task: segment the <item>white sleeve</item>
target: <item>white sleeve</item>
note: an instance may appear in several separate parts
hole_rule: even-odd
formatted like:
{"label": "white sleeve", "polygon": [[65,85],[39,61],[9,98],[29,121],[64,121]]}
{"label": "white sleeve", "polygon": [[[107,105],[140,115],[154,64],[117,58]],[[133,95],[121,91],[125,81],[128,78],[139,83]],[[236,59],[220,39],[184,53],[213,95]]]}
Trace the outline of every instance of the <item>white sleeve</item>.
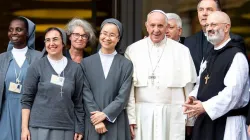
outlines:
{"label": "white sleeve", "polygon": [[248,75],[249,69],[247,60],[245,56],[241,53],[237,53],[234,58],[232,63],[224,79],[224,82],[225,88],[221,91],[217,95],[206,101],[202,103],[203,106],[206,112],[212,120],[214,120],[222,116],[231,110],[246,106],[249,100],[249,94],[248,89],[249,91]]}
{"label": "white sleeve", "polygon": [[136,124],[136,115],[135,104],[135,100],[134,87],[133,83],[131,88],[129,100],[126,108],[128,116],[129,122],[129,124]]}
{"label": "white sleeve", "polygon": [[[185,92],[183,93],[185,93],[185,97],[188,98],[189,94],[187,93],[190,93],[190,90],[191,92],[194,86],[194,84],[192,83],[188,83],[184,88]],[[187,117],[187,121],[186,119],[187,123],[186,121],[186,126],[194,126],[195,120],[195,118],[194,117],[190,118]],[[187,100],[186,98],[185,102]]]}
{"label": "white sleeve", "polygon": [[[130,95],[126,109],[127,111],[129,122],[129,124],[136,124],[136,117],[135,102],[135,95],[134,91],[135,93],[134,87],[135,89],[133,82],[132,84],[130,94]],[[125,56],[126,58],[130,60],[131,60],[130,55],[132,55],[128,52],[130,52],[129,48],[130,50],[130,46],[126,49]]]}

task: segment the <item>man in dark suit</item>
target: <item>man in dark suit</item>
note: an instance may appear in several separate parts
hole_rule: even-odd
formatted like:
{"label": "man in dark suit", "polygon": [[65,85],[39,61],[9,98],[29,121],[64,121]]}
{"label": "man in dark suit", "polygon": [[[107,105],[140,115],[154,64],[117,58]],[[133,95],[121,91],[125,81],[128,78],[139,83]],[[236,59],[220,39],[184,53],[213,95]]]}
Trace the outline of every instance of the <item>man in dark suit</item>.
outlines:
{"label": "man in dark suit", "polygon": [[173,13],[166,13],[166,15],[168,19],[168,27],[166,32],[166,36],[169,38],[179,42],[179,43],[183,44],[185,39],[185,37],[181,37],[182,31],[182,21],[181,19],[177,14]]}
{"label": "man in dark suit", "polygon": [[[207,41],[207,40],[204,30],[205,32],[205,26],[207,19],[208,15],[215,11],[220,11],[221,9],[220,4],[218,0],[200,0],[197,7],[198,16],[200,24],[202,28],[202,30],[195,34],[191,36],[186,38],[184,42],[184,45],[188,47],[190,50],[191,55],[193,59],[196,69],[197,74],[199,73],[200,65],[202,60],[207,57],[208,53],[210,52],[213,47],[213,45]],[[244,41],[242,37],[241,36],[230,33],[230,38],[239,44],[237,45],[242,48],[246,52]]]}

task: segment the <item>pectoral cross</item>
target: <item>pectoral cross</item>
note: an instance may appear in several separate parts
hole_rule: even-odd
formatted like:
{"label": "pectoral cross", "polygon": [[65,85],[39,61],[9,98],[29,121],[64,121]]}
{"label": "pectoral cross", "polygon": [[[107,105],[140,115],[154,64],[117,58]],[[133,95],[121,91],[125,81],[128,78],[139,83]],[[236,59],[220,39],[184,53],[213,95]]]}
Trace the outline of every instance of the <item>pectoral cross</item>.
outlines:
{"label": "pectoral cross", "polygon": [[208,74],[207,74],[205,78],[204,77],[205,81],[205,84],[207,84],[207,83],[210,78]]}
{"label": "pectoral cross", "polygon": [[150,78],[151,80],[152,85],[154,85],[154,79],[156,79],[156,77],[153,72],[151,76],[149,76],[149,80]]}

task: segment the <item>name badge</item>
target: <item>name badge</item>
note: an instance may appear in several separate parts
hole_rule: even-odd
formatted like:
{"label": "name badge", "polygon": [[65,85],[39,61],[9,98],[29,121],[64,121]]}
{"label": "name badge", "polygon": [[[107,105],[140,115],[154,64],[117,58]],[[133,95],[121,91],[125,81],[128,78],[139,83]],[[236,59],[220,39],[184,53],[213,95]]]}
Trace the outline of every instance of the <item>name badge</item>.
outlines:
{"label": "name badge", "polygon": [[57,76],[52,74],[50,83],[55,84],[61,86],[63,86],[65,78],[63,77]]}
{"label": "name badge", "polygon": [[9,89],[9,91],[17,93],[21,93],[22,86],[23,85],[19,84],[13,82],[10,82]]}

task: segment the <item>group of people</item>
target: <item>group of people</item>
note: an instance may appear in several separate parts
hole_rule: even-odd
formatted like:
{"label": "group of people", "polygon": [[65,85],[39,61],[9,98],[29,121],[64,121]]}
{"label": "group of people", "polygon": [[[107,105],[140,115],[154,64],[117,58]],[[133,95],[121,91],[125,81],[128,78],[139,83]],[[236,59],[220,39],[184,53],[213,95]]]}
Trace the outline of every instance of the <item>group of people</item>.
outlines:
{"label": "group of people", "polygon": [[[149,36],[128,46],[124,55],[120,55],[116,50],[120,45],[124,30],[121,22],[113,18],[107,19],[102,22],[98,45],[100,49],[94,54],[89,56],[84,50],[88,45],[95,45],[96,37],[92,27],[86,20],[74,18],[67,25],[65,30],[55,27],[50,27],[45,31],[44,40],[45,46],[43,52],[35,51],[35,23],[24,17],[17,17],[10,22],[8,36],[10,41],[6,52],[0,54],[0,140],[118,140],[235,140],[250,140],[250,127],[246,126],[250,124],[249,101],[249,66],[243,37],[230,33],[231,24],[230,17],[222,11],[218,0],[199,0],[197,7],[198,19],[203,30],[187,38],[181,37],[182,31],[182,24],[181,19],[177,14],[165,12],[161,10],[154,10],[148,13],[145,25]],[[70,43],[70,49],[66,49],[68,39]]]}

